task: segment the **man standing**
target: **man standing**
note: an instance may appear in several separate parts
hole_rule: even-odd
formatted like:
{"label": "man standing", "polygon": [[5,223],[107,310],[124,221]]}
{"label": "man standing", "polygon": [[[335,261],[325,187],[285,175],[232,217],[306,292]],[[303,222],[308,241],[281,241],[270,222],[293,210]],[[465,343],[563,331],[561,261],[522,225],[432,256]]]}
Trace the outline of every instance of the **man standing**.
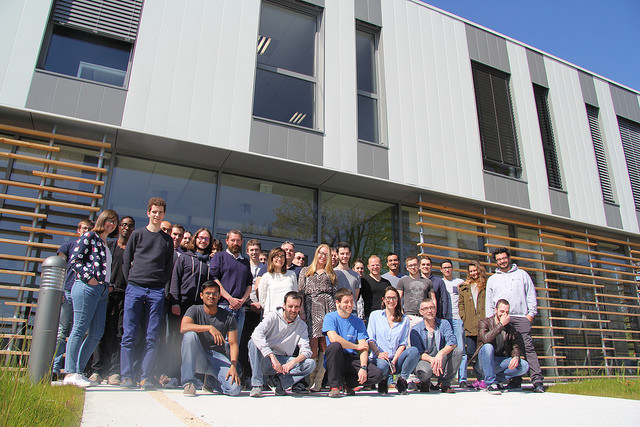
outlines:
{"label": "man standing", "polygon": [[[275,387],[275,395],[286,395],[286,389],[291,387],[293,391],[307,391],[303,385],[296,387],[303,378],[315,369],[315,361],[311,359],[312,353],[309,343],[307,324],[298,317],[303,299],[295,290],[285,294],[283,307],[277,308],[275,312],[269,313],[255,329],[249,342],[249,355],[252,372],[250,397],[261,397],[265,374],[270,376]],[[297,347],[298,355],[293,357]]]}
{"label": "man standing", "polygon": [[122,271],[127,282],[125,296],[123,322],[123,335],[121,345],[121,370],[122,386],[133,388],[134,344],[138,335],[138,328],[142,325],[146,326],[145,344],[142,360],[141,386],[146,389],[153,389],[152,374],[157,353],[158,334],[163,317],[165,297],[165,286],[171,275],[173,264],[173,242],[170,236],[162,231],[160,227],[166,212],[166,203],[162,198],[154,197],[149,200],[147,212],[149,222],[146,227],[133,231],[126,246],[123,257]]}
{"label": "man standing", "polygon": [[[257,293],[259,280],[257,275],[262,266],[259,259],[261,252],[261,242],[256,239],[250,239],[246,245],[246,253],[249,259],[252,278],[252,289],[249,296],[249,300],[245,304],[244,310],[245,312],[245,318],[243,330],[240,339],[240,363],[243,368],[249,368],[249,355],[247,351],[247,347],[251,336],[254,330],[261,320],[262,308],[259,302]],[[248,378],[251,373],[249,369],[244,369],[243,377]]]}
{"label": "man standing", "polygon": [[[510,254],[507,248],[502,247],[494,250],[492,254],[494,259],[498,266],[493,275],[488,280],[486,290],[485,310],[488,316],[493,314],[498,300],[503,299],[509,302],[511,308],[510,310],[511,322],[517,331],[522,335],[527,361],[531,370],[531,380],[534,392],[543,393],[544,389],[542,372],[530,332],[534,318],[537,313],[537,300],[535,288],[531,278],[528,273],[518,268],[517,264],[511,264]],[[510,383],[510,388],[516,388],[520,386],[521,379],[517,378]]]}
{"label": "man standing", "polygon": [[167,221],[163,220],[162,222],[161,220],[160,228],[163,232],[169,235],[171,234],[171,230],[172,224],[170,221]]}
{"label": "man standing", "polygon": [[297,251],[299,252],[295,252],[293,263],[295,265],[300,268],[304,267],[305,265],[305,257],[304,253]]}
{"label": "man standing", "polygon": [[226,241],[227,247],[226,251],[218,252],[213,256],[210,265],[211,276],[220,286],[220,291],[222,298],[220,302],[221,307],[231,310],[236,320],[238,336],[241,337],[245,318],[245,314],[243,305],[249,298],[252,288],[253,278],[249,261],[241,255],[243,240],[241,231],[237,230],[230,230],[226,236]]}
{"label": "man standing", "polygon": [[382,276],[390,282],[392,286],[396,287],[400,279],[405,276],[401,272],[399,258],[397,254],[390,252],[387,256],[386,263],[387,261],[388,272],[382,275]]}
{"label": "man standing", "polygon": [[416,347],[421,356],[415,371],[420,383],[420,392],[429,392],[431,387],[430,381],[433,376],[437,377],[443,393],[454,393],[451,384],[460,364],[462,349],[458,346],[450,324],[447,320],[436,318],[436,308],[432,299],[425,299],[420,304],[420,312],[423,317],[423,322],[415,325],[411,331],[410,338],[411,346]]}
{"label": "man standing", "polygon": [[[204,374],[208,376],[209,385],[212,389],[224,394],[232,396],[238,396],[242,389],[237,371],[238,355],[238,335],[234,316],[228,311],[218,307],[221,289],[217,281],[208,281],[203,283],[200,295],[204,305],[195,305],[188,308],[182,320],[180,331],[184,334],[181,349],[182,359],[181,376],[184,387],[184,396],[196,396],[196,383],[201,384],[195,377],[196,373]],[[225,340],[228,340],[230,359],[227,358],[225,350]]]}
{"label": "man standing", "polygon": [[[452,324],[453,331],[460,348],[464,350],[465,339],[463,322],[459,314],[458,304],[459,302],[459,294],[458,287],[464,282],[462,279],[453,277],[453,264],[451,260],[446,259],[441,262],[441,271],[443,275],[443,280],[451,303],[448,313],[443,313],[445,318]],[[467,381],[467,356],[466,351],[463,351],[458,376],[458,381],[461,388],[466,387]]]}
{"label": "man standing", "polygon": [[446,314],[450,309],[450,300],[443,280],[439,277],[434,276],[432,273],[432,262],[431,258],[424,255],[420,261],[420,270],[423,277],[431,280],[436,297],[437,311],[436,317],[443,320]]}
{"label": "man standing", "polygon": [[337,279],[337,289],[344,288],[351,290],[354,297],[354,301],[358,300],[360,293],[361,282],[360,277],[357,273],[350,268],[349,264],[351,256],[351,252],[349,244],[346,242],[339,242],[337,246],[337,250],[339,262],[338,266],[334,269]]}
{"label": "man standing", "polygon": [[179,247],[180,252],[185,252],[188,250],[187,247],[188,246],[190,242],[192,237],[192,233],[190,231],[186,230],[185,231],[182,240],[180,244],[180,249]]}
{"label": "man standing", "polygon": [[359,385],[371,385],[379,383],[383,379],[383,375],[374,362],[369,362],[368,355],[368,335],[363,321],[351,313],[354,306],[352,291],[343,288],[338,290],[335,295],[337,311],[331,312],[325,315],[323,323],[323,333],[326,337],[327,347],[325,355],[327,374],[327,383],[330,388],[328,397],[341,397],[340,389],[344,382],[344,390],[347,395],[355,395],[354,388]]}
{"label": "man standing", "polygon": [[420,273],[418,259],[416,256],[410,256],[405,259],[405,265],[409,275],[401,278],[397,283],[396,287],[400,295],[402,301],[404,312],[409,318],[411,327],[421,322],[423,318],[420,312],[420,303],[425,299],[432,299],[435,303],[435,295],[431,280],[420,277]]}
{"label": "man standing", "polygon": [[385,290],[391,283],[380,275],[381,267],[381,262],[379,257],[375,255],[369,256],[367,268],[368,268],[370,274],[361,278],[361,292],[363,300],[364,320],[368,320],[371,311],[378,309],[381,305]]}
{"label": "man standing", "polygon": [[171,226],[171,230],[170,235],[173,241],[174,249],[175,251],[180,252],[180,245],[184,236],[185,230],[183,226],[179,224],[174,224]]}
{"label": "man standing", "polygon": [[519,359],[523,353],[523,345],[522,336],[511,323],[510,306],[508,300],[500,299],[496,305],[495,315],[479,320],[478,345],[471,361],[478,359],[479,369],[484,376],[484,380],[487,386],[487,391],[492,394],[501,394],[499,383],[509,380],[513,381],[526,373],[529,369],[528,361]]}

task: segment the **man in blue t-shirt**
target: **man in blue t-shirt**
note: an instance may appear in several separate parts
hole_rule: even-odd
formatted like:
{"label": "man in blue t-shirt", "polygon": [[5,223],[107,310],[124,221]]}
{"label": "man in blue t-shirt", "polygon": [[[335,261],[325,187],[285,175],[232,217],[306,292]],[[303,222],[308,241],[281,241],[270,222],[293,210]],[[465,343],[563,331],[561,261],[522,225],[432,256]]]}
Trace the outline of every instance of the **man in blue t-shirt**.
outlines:
{"label": "man in blue t-shirt", "polygon": [[328,397],[341,397],[340,389],[344,382],[344,394],[351,395],[355,394],[354,388],[359,385],[379,383],[383,379],[383,374],[374,363],[369,363],[368,356],[368,336],[364,322],[352,313],[354,301],[351,289],[341,288],[335,294],[337,311],[328,313],[324,318],[323,325],[323,333],[326,338],[327,348],[325,353],[328,384],[330,388]]}

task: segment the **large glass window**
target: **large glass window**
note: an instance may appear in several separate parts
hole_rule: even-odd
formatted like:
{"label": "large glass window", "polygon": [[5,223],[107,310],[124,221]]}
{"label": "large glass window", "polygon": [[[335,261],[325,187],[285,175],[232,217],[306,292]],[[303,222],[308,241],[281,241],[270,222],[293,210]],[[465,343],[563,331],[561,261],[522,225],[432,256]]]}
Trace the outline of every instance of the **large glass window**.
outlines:
{"label": "large glass window", "polygon": [[376,58],[377,48],[376,32],[364,28],[360,25],[356,31],[356,54],[358,105],[358,139],[370,142],[379,143],[380,139],[378,112],[379,107],[378,90],[377,62]]}
{"label": "large glass window", "polygon": [[213,222],[217,175],[215,172],[129,157],[117,156],[111,182],[108,203],[109,208],[116,210],[120,216],[130,215],[135,219],[137,228],[144,226],[149,222],[146,213],[148,200],[152,197],[162,197],[167,203],[166,220],[174,223],[178,223],[191,231],[203,226],[212,227]]}
{"label": "large glass window", "polygon": [[317,75],[316,54],[316,38],[318,29],[317,16],[312,10],[292,9],[267,2],[262,2],[259,33],[257,43],[257,66],[255,84],[253,115],[309,128],[314,128],[316,120],[315,113]]}
{"label": "large glass window", "polygon": [[312,189],[251,178],[225,174],[222,177],[220,193],[219,207],[217,215],[217,229],[221,231],[237,228],[248,234],[277,237],[294,241],[315,241],[317,225],[316,192]]}
{"label": "large glass window", "polygon": [[558,162],[555,142],[553,132],[552,124],[548,102],[548,89],[534,84],[534,95],[539,122],[541,135],[549,186],[558,189],[562,189],[562,181]]}
{"label": "large glass window", "polygon": [[350,242],[352,251],[352,259],[360,258],[364,259],[373,254],[383,257],[397,246],[394,241],[395,208],[393,204],[327,192],[321,192],[321,225],[322,241],[329,244],[334,245],[341,241]]}
{"label": "large glass window", "polygon": [[521,177],[521,168],[509,84],[509,75],[493,68],[474,62],[472,68],[480,133],[483,155],[484,169],[490,171],[517,178]]}

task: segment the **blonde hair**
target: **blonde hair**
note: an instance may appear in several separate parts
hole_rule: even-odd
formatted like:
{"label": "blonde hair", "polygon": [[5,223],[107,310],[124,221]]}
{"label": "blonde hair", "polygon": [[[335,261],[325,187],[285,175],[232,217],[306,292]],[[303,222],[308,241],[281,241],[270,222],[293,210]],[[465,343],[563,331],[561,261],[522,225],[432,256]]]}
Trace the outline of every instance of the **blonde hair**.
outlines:
{"label": "blonde hair", "polygon": [[313,259],[309,266],[307,271],[305,275],[307,277],[314,275],[317,269],[318,258],[318,254],[321,248],[326,248],[328,253],[327,256],[327,260],[324,269],[326,273],[329,277],[332,284],[336,285],[336,276],[332,266],[331,259],[331,250],[328,244],[320,244],[315,250]]}

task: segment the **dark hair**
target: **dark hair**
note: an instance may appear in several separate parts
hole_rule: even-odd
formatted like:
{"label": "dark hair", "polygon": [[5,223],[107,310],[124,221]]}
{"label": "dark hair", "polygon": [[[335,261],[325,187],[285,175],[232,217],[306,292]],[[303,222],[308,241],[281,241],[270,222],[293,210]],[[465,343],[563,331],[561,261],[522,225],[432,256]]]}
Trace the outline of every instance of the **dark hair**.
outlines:
{"label": "dark hair", "polygon": [[108,237],[115,237],[117,234],[119,222],[119,217],[116,211],[111,209],[108,209],[101,212],[98,217],[92,231],[98,234],[104,233],[105,229],[105,225],[107,220],[111,219],[115,219],[116,226],[114,230]]}
{"label": "dark hair", "polygon": [[87,226],[90,230],[91,229],[94,227],[94,222],[89,219],[83,219],[79,221],[77,225],[77,228],[80,228],[83,224]]}
{"label": "dark hair", "polygon": [[167,206],[165,200],[159,197],[152,197],[149,201],[148,203],[147,212],[150,212],[153,206],[158,206],[163,207],[165,214],[166,212],[166,208]]}
{"label": "dark hair", "polygon": [[[475,260],[472,260],[467,267],[468,272],[470,266],[475,266],[478,272],[478,280],[476,281],[478,292],[485,289],[488,278],[485,267],[479,262]],[[465,282],[469,284],[474,283],[469,274],[467,272],[467,278]]]}
{"label": "dark hair", "polygon": [[499,305],[504,304],[502,305],[506,305],[510,307],[510,304],[508,300],[504,299],[499,299],[496,304],[495,308],[497,309]]}
{"label": "dark hair", "polygon": [[209,254],[212,252],[213,242],[213,237],[211,231],[206,227],[201,227],[194,233],[193,233],[191,238],[189,242],[186,246],[187,250],[195,253],[197,250],[196,244],[197,238],[199,233],[206,231],[209,235],[209,243],[204,250],[204,254]]}
{"label": "dark hair", "polygon": [[353,294],[351,290],[346,288],[340,288],[342,289],[338,289],[335,294],[335,300],[339,302],[341,302],[342,298],[349,295],[353,296]]}
{"label": "dark hair", "polygon": [[389,252],[386,257],[387,261],[388,259],[388,257],[391,256],[395,256],[399,258],[397,254],[393,252]]}
{"label": "dark hair", "polygon": [[290,291],[286,293],[284,297],[284,302],[286,305],[287,300],[290,298],[302,301],[302,296],[296,291]]}
{"label": "dark hair", "polygon": [[212,280],[208,280],[201,285],[201,290],[200,292],[202,293],[208,288],[212,287],[218,290],[218,292],[220,291],[220,287],[218,283],[216,281]]}
{"label": "dark hair", "polygon": [[397,304],[394,310],[392,319],[394,322],[398,322],[402,321],[403,315],[402,305],[399,292],[395,287],[391,286],[387,286],[384,291],[382,299],[381,309],[386,309],[385,296],[387,292],[391,291],[395,293],[397,298]]}
{"label": "dark hair", "polygon": [[[281,248],[277,247],[272,249],[269,253],[267,263],[267,272],[271,273],[271,274],[275,273],[275,266],[273,262],[274,258],[279,254],[282,254],[285,258],[285,262],[286,264],[286,255],[285,251]],[[282,274],[286,273],[286,265],[282,265]]]}
{"label": "dark hair", "polygon": [[135,219],[131,216],[128,215],[120,218],[120,222],[121,222],[125,219],[129,219],[133,222],[134,228],[135,226]]}
{"label": "dark hair", "polygon": [[215,249],[216,252],[221,252],[223,249],[222,244],[218,239],[214,238],[211,241],[211,253]]}
{"label": "dark hair", "polygon": [[433,262],[431,258],[432,257],[430,257],[426,255],[422,255],[422,258],[420,259],[425,259],[429,260],[433,265]]}
{"label": "dark hair", "polygon": [[172,224],[171,229],[172,229],[176,228],[181,230],[182,234],[184,234],[185,230],[185,229],[182,225],[175,223],[177,224]]}
{"label": "dark hair", "polygon": [[494,261],[496,260],[496,256],[500,254],[505,253],[510,259],[511,255],[509,251],[506,247],[499,247],[492,251],[492,256]]}
{"label": "dark hair", "polygon": [[251,239],[246,243],[246,247],[247,249],[251,246],[258,246],[258,248],[261,252],[261,242],[257,239]]}
{"label": "dark hair", "polygon": [[344,248],[345,248],[349,251],[351,251],[351,249],[349,243],[342,241],[336,245],[337,249]]}
{"label": "dark hair", "polygon": [[451,264],[452,268],[453,266],[453,262],[449,259],[445,259],[443,260],[442,260],[440,265],[442,266],[443,264],[447,263]]}

